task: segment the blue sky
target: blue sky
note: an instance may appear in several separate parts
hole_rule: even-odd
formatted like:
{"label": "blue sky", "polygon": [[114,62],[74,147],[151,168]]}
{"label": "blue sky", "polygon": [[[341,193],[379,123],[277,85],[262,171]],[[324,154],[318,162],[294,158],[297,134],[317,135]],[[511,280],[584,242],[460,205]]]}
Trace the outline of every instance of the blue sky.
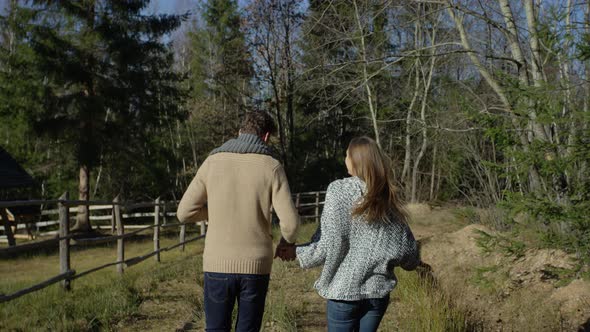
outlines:
{"label": "blue sky", "polygon": [[[199,2],[204,0],[152,0],[150,4],[150,11],[157,13],[180,13],[185,12],[192,9],[196,7]],[[4,12],[9,0],[0,0],[0,12]]]}
{"label": "blue sky", "polygon": [[150,4],[150,9],[155,13],[182,13],[187,11],[192,10],[196,7],[199,1],[197,0],[153,0]]}

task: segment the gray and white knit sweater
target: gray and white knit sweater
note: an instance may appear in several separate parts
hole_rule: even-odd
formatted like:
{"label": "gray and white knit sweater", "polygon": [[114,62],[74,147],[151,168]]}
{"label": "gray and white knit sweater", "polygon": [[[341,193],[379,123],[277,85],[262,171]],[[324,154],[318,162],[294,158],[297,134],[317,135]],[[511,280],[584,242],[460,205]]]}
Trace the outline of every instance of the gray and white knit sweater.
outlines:
{"label": "gray and white knit sweater", "polygon": [[320,224],[310,243],[296,247],[296,253],[302,269],[323,265],[322,273],[314,285],[320,296],[328,299],[353,301],[372,298],[382,298],[392,291],[397,282],[393,267],[399,266],[406,270],[414,270],[419,262],[419,252],[413,234],[406,224],[394,220],[390,222],[368,223],[360,217],[352,217],[352,207],[361,199],[366,187],[363,181],[357,177],[351,177],[332,182],[328,188]]}

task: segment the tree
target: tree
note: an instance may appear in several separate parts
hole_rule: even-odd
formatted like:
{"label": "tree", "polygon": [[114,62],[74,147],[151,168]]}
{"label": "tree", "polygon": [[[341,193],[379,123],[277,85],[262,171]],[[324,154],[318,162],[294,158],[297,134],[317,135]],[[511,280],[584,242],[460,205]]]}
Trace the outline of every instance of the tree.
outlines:
{"label": "tree", "polygon": [[[179,106],[183,94],[179,88],[180,76],[171,70],[173,58],[169,48],[161,41],[164,36],[177,28],[186,15],[147,15],[143,13],[150,1],[136,0],[123,2],[90,0],[80,1],[43,1],[39,0],[26,7],[22,6],[20,10],[30,9],[35,13],[32,18],[21,25],[23,30],[30,31],[27,42],[33,56],[26,64],[43,75],[43,107],[35,110],[32,115],[39,131],[59,138],[73,153],[78,164],[79,174],[79,200],[89,200],[91,170],[96,166],[102,156],[134,154],[133,145],[144,141],[150,130],[183,114]],[[79,206],[77,222],[73,229],[86,232],[91,230],[86,206]],[[23,97],[16,94],[14,99]]]}
{"label": "tree", "polygon": [[250,103],[251,95],[250,83],[253,77],[253,70],[244,35],[241,29],[241,19],[236,1],[230,0],[213,0],[206,3],[200,12],[202,15],[195,20],[192,28],[188,33],[188,75],[191,97],[189,104],[192,120],[197,122],[206,127],[213,133],[213,143],[217,144],[231,136],[237,133],[241,117]]}
{"label": "tree", "polygon": [[282,1],[274,0],[255,0],[250,2],[246,8],[246,28],[249,46],[253,53],[256,82],[260,87],[257,99],[261,100],[275,115],[278,125],[278,131],[281,156],[286,168],[290,170],[289,165],[296,155],[295,146],[295,113],[296,83],[299,74],[296,67],[296,63],[298,59],[296,42],[300,34],[300,28],[304,17],[300,2],[293,0]]}

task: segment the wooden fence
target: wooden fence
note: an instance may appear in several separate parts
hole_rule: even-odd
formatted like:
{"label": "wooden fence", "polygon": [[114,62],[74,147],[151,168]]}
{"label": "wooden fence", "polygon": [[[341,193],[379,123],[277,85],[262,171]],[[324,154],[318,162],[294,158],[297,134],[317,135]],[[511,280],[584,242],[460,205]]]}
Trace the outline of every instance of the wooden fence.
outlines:
{"label": "wooden fence", "polygon": [[[55,242],[59,243],[60,274],[35,285],[10,294],[0,294],[0,303],[6,302],[24,295],[44,288],[50,285],[60,282],[65,291],[70,289],[71,281],[108,267],[115,266],[118,273],[123,274],[125,268],[139,263],[151,257],[160,263],[160,253],[180,247],[183,251],[186,244],[204,238],[206,233],[206,221],[196,221],[200,226],[200,231],[198,235],[186,240],[186,225],[196,222],[183,223],[177,222],[164,224],[162,218],[168,215],[163,209],[172,207],[171,202],[163,202],[158,198],[154,202],[127,204],[121,202],[117,196],[112,202],[96,201],[83,201],[69,200],[68,193],[64,193],[60,199],[51,201],[28,201],[0,202],[0,212],[8,207],[16,206],[57,204],[57,209],[50,212],[57,212],[59,228],[57,237],[50,240],[0,249],[0,253],[32,248],[40,243]],[[94,238],[77,238],[76,234],[70,234],[70,214],[75,207],[85,204],[91,210],[98,210],[97,206],[103,208],[108,207],[111,211],[111,230],[114,235]],[[117,260],[82,272],[77,272],[71,268],[70,259],[71,239],[76,240],[76,245],[80,245],[98,243],[117,242]],[[313,218],[315,221],[319,221],[321,207],[324,203],[321,199],[325,192],[309,192],[294,194],[295,204],[303,219]],[[125,239],[136,235],[153,228],[153,251],[142,255],[130,258],[125,258]],[[178,226],[179,230],[179,243],[163,248],[160,247],[160,229]],[[126,233],[124,219],[135,217],[153,217],[153,224],[147,225],[135,225],[139,228]],[[129,211],[135,208],[152,208],[153,212],[149,213],[143,212],[138,214],[122,214],[122,207]],[[7,221],[4,214],[5,226]],[[307,214],[311,210],[313,214]]]}

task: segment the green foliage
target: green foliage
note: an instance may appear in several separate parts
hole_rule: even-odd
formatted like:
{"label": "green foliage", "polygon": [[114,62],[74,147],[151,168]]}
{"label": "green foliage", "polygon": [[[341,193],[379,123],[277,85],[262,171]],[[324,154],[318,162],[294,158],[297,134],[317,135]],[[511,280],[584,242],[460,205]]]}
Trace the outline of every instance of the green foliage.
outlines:
{"label": "green foliage", "polygon": [[491,275],[495,274],[499,270],[499,266],[493,265],[491,266],[485,266],[476,268],[475,272],[470,279],[473,284],[489,292],[497,291],[498,286],[494,279]]}
{"label": "green foliage", "polygon": [[509,238],[505,236],[499,234],[493,235],[481,230],[475,230],[478,236],[476,239],[476,244],[481,249],[483,253],[488,254],[500,251],[504,256],[509,257],[519,258],[523,256],[526,250],[526,244],[521,241]]}
{"label": "green foliage", "polygon": [[526,196],[515,194],[510,194],[502,205],[506,208],[511,210],[513,214],[522,213],[528,216],[527,224],[533,227],[541,240],[546,246],[553,247],[563,248],[571,252],[577,253],[582,260],[586,262],[590,262],[590,222],[587,217],[590,212],[590,204],[587,197],[580,196],[567,202],[559,203],[547,198],[541,198],[531,195]]}
{"label": "green foliage", "polygon": [[480,221],[480,217],[476,210],[472,207],[467,206],[467,207],[458,208],[453,211],[456,216],[461,219],[470,223],[479,223]]}
{"label": "green foliage", "polygon": [[[149,15],[144,13],[150,1],[137,0],[128,2],[108,1],[102,3],[71,1],[32,1],[28,6],[20,6],[12,2],[7,15],[0,20],[0,25],[7,28],[13,42],[0,48],[0,118],[6,119],[8,126],[18,121],[24,125],[20,128],[11,128],[7,136],[27,135],[25,146],[18,140],[6,140],[7,148],[30,169],[43,168],[33,173],[39,181],[47,185],[47,195],[51,197],[73,186],[79,166],[85,166],[101,175],[124,174],[120,177],[104,179],[97,176],[91,185],[100,187],[99,196],[111,198],[118,193],[131,197],[145,192],[144,182],[159,184],[148,188],[156,194],[169,189],[170,182],[158,183],[170,165],[160,162],[169,155],[170,148],[162,138],[169,123],[185,117],[182,107],[185,92],[180,85],[182,77],[173,68],[173,55],[169,46],[160,41],[178,27],[187,15]],[[143,171],[147,169],[152,171],[136,177],[125,174],[131,164],[132,170]],[[57,172],[49,172],[49,164],[56,162]],[[144,179],[129,185],[125,180]],[[44,159],[41,149],[51,151]],[[153,160],[149,160],[149,155],[158,156]]]}

